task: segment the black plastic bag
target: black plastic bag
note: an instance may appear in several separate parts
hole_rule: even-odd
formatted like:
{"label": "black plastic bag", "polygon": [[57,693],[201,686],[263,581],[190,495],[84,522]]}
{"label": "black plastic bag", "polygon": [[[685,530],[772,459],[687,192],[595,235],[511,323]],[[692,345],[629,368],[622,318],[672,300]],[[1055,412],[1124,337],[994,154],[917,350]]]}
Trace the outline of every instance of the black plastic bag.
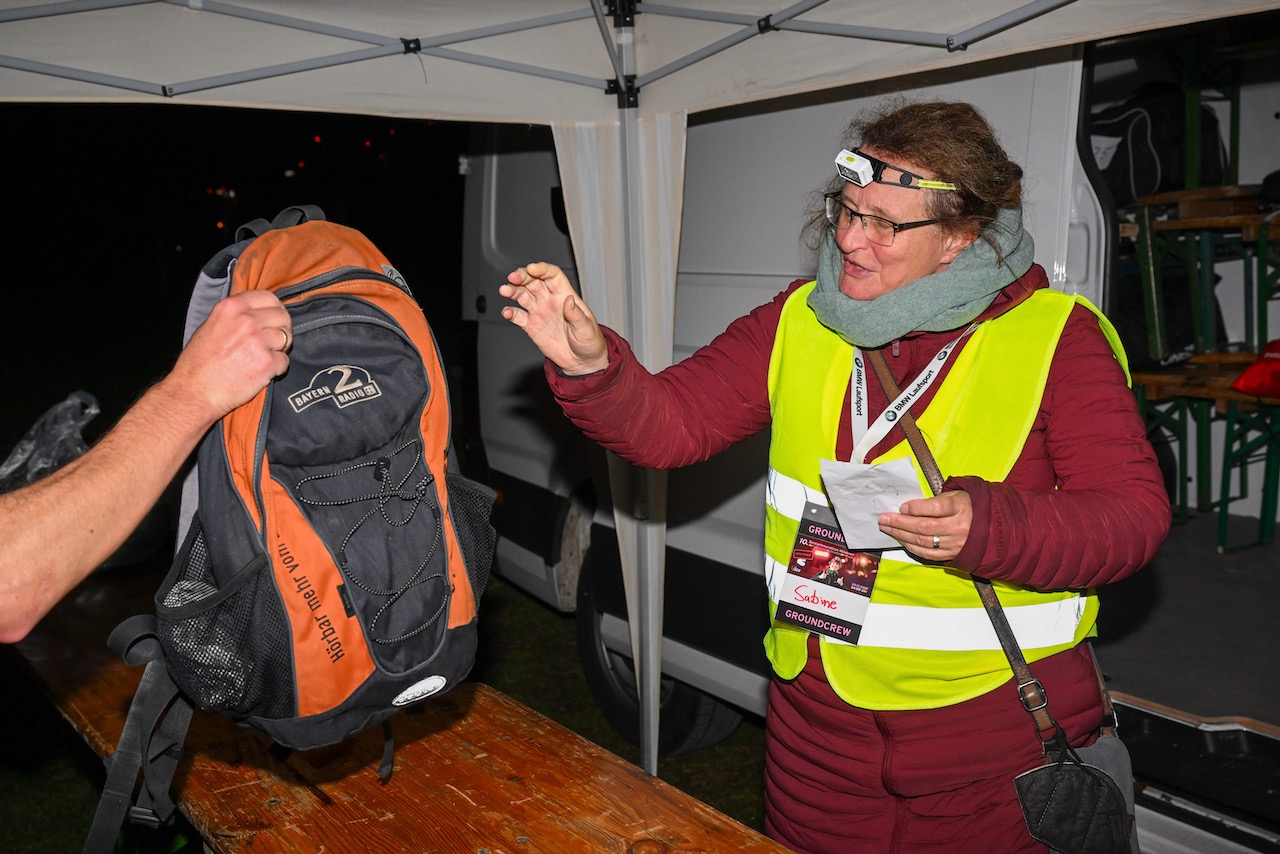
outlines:
{"label": "black plastic bag", "polygon": [[88,447],[83,437],[84,427],[101,412],[96,397],[84,391],[75,391],[65,400],[47,410],[27,432],[0,466],[0,493],[8,492],[36,481],[85,453]]}

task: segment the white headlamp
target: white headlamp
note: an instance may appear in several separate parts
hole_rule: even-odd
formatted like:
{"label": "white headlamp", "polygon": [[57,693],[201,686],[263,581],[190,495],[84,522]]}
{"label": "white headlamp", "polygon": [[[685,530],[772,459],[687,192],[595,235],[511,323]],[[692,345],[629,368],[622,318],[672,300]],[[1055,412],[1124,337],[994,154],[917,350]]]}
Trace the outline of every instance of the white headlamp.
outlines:
{"label": "white headlamp", "polygon": [[843,179],[863,188],[874,181],[874,167],[870,160],[863,155],[843,148],[834,161],[838,173]]}
{"label": "white headlamp", "polygon": [[[924,178],[917,174],[861,153],[843,148],[834,161],[837,171],[841,178],[860,187],[865,187],[874,182],[916,190],[925,189],[955,191],[958,187],[954,183]],[[882,177],[886,168],[895,171],[899,176],[896,182],[886,181]]]}

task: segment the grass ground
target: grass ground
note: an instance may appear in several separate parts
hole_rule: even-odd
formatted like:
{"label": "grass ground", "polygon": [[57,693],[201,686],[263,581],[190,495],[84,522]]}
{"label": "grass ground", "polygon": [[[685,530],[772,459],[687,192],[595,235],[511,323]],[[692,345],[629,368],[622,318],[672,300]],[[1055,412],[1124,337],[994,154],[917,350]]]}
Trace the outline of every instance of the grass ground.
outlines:
{"label": "grass ground", "polygon": [[[0,649],[0,681],[10,699],[0,710],[0,822],[0,852],[7,854],[59,854],[81,850],[95,810],[103,775],[102,766],[42,694],[11,651]],[[619,736],[601,716],[588,691],[578,660],[573,617],[555,612],[494,577],[481,602],[481,645],[472,678],[493,686],[588,739],[638,765],[639,750]],[[747,719],[732,737],[716,747],[690,755],[660,759],[659,777],[749,826],[762,828],[763,726],[759,719]],[[142,851],[158,850],[152,845],[142,845]]]}

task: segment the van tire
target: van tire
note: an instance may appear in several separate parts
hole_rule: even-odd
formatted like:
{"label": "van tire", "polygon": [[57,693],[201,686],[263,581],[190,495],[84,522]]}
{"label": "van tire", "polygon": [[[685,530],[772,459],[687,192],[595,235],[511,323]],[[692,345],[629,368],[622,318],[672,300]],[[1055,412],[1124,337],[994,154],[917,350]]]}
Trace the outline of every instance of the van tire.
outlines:
{"label": "van tire", "polygon": [[[606,649],[600,630],[602,612],[596,603],[593,580],[600,564],[588,557],[581,572],[576,605],[576,623],[579,653],[588,686],[604,717],[617,732],[632,744],[640,744],[640,711],[632,659]],[[731,735],[741,722],[742,716],[736,709],[689,685],[663,675],[660,685],[658,753],[662,756],[674,756],[689,753],[716,745]]]}

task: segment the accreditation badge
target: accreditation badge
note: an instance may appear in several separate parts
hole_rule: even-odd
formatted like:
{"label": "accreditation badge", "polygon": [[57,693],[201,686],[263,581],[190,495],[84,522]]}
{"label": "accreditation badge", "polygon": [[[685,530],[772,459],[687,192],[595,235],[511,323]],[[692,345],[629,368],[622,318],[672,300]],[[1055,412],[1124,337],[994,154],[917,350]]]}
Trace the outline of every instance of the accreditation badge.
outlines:
{"label": "accreditation badge", "polygon": [[856,644],[863,626],[880,561],[879,553],[848,550],[835,515],[829,507],[812,503],[806,503],[786,575],[781,586],[775,618],[779,622],[798,626],[837,642]]}

